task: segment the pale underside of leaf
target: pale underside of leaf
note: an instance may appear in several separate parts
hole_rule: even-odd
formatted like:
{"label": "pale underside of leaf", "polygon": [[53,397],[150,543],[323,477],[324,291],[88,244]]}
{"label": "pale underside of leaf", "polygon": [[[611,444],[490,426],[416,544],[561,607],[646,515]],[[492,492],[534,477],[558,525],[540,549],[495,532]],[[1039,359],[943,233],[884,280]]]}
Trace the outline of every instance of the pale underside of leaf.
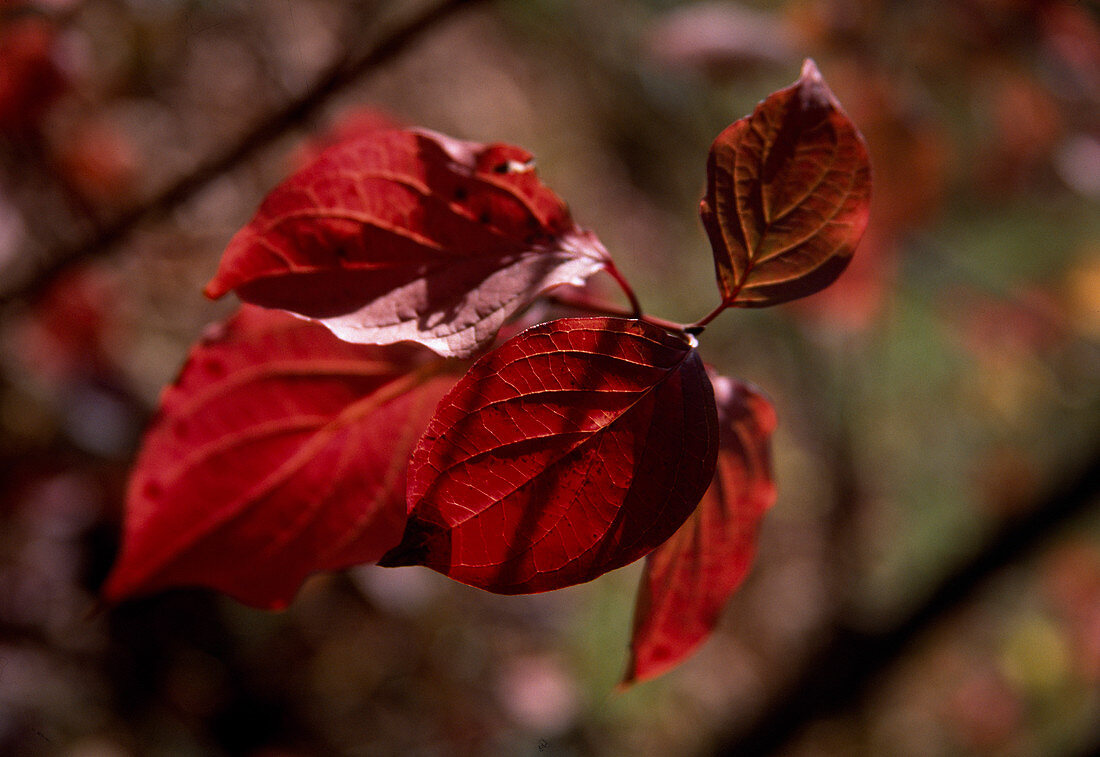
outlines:
{"label": "pale underside of leaf", "polygon": [[384,131],[325,152],[317,162],[273,190],[253,220],[230,243],[217,274],[205,291],[215,298],[234,288],[244,301],[292,312],[321,321],[343,340],[361,343],[418,342],[445,356],[469,357],[490,343],[501,326],[549,288],[565,284],[578,285],[608,264],[608,254],[595,236],[574,226],[563,203],[536,180],[526,154],[513,147],[465,142],[424,130]]}
{"label": "pale underside of leaf", "polygon": [[[401,341],[417,341],[443,356],[468,357],[490,342],[504,324],[548,289],[563,285],[580,286],[591,276],[605,267],[606,259],[586,254],[577,255],[569,238],[564,238],[559,249],[534,249],[518,253],[508,260],[493,260],[486,270],[472,261],[461,261],[431,267],[423,276],[380,297],[356,311],[345,315],[318,319],[343,340],[361,343],[391,343]],[[449,291],[451,296],[441,297],[443,291]]]}

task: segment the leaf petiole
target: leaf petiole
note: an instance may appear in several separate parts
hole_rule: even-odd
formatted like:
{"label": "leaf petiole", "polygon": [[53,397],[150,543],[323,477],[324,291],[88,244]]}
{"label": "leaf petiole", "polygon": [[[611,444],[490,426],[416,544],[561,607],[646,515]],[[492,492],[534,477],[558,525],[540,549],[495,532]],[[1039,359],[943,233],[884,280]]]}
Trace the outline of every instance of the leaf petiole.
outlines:
{"label": "leaf petiole", "polygon": [[640,320],[644,320],[643,313],[640,303],[635,293],[627,280],[610,259],[608,259],[605,270],[613,277],[625,294],[629,301],[632,309],[631,317]]}
{"label": "leaf petiole", "polygon": [[685,332],[697,335],[702,332],[707,325],[711,322],[721,313],[729,307],[728,303],[722,302],[715,309],[698,321],[683,328]]}
{"label": "leaf petiole", "polygon": [[593,299],[580,294],[568,294],[569,289],[546,296],[548,300],[560,305],[591,313],[613,316],[630,318],[643,321],[670,331],[689,332],[690,326],[651,315],[639,315],[617,305],[600,300]]}

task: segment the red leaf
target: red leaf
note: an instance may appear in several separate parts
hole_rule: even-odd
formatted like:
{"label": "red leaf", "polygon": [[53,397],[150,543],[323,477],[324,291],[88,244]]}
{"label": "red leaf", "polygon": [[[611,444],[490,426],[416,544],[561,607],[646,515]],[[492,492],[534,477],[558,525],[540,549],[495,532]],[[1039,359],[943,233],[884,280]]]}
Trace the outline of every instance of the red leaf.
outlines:
{"label": "red leaf", "polygon": [[769,440],[776,423],[773,409],[765,397],[747,385],[716,375],[713,380],[719,415],[720,445],[715,478],[695,511],[678,531],[647,557],[635,613],[631,658],[623,685],[656,677],[688,657],[710,634],[727,599],[741,583],[753,558],[760,519],[775,500],[775,487],[771,477]]}
{"label": "red leaf", "polygon": [[282,313],[248,306],[193,350],[177,382],[163,394],[160,410],[146,438],[129,485],[123,552],[103,590],[110,602],[179,585],[205,585],[250,604],[270,608],[285,606],[307,574],[375,560],[400,540],[405,518],[405,471],[409,453],[440,398],[453,383],[453,378],[434,374],[441,362],[420,348],[362,346],[341,342],[320,325]]}
{"label": "red leaf", "polygon": [[753,114],[732,124],[716,138],[709,157],[707,191],[701,206],[701,216],[713,248],[719,287],[726,305],[761,308],[812,294],[834,281],[846,267],[867,223],[871,184],[868,154],[861,135],[842,110],[811,60],[805,61],[799,82],[771,95],[758,105]]}
{"label": "red leaf", "polygon": [[712,477],[717,451],[717,418],[710,381],[689,338],[643,322],[611,318],[562,319],[532,327],[479,360],[444,399],[414,453],[409,472],[409,523],[402,544],[382,560],[381,565],[425,565],[464,583],[502,594],[540,592],[586,581],[640,558],[670,536],[694,509]]}
{"label": "red leaf", "polygon": [[365,343],[419,342],[446,356],[469,356],[489,344],[502,324],[547,289],[563,283],[579,283],[605,266],[608,255],[595,236],[576,227],[563,203],[537,180],[527,152],[513,146],[464,142],[423,130],[378,129],[328,150],[269,194],[254,219],[232,239],[206,294],[216,298],[233,289],[246,302],[292,311],[321,321],[344,340]]}

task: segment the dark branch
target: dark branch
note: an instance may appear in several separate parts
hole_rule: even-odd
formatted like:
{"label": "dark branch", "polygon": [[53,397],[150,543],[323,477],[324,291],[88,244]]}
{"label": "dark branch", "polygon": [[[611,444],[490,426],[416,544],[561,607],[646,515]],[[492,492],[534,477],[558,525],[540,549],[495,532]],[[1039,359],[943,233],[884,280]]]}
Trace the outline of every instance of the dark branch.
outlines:
{"label": "dark branch", "polygon": [[142,203],[124,212],[101,228],[90,238],[46,253],[44,263],[22,283],[0,293],[0,305],[38,294],[62,273],[75,263],[105,254],[142,223],[163,217],[218,178],[279,138],[290,129],[311,117],[335,94],[351,83],[395,58],[431,28],[460,10],[477,4],[483,0],[445,0],[393,29],[375,44],[357,56],[343,55],[322,72],[304,94],[266,117],[217,154],[203,161],[190,172]]}
{"label": "dark branch", "polygon": [[1100,448],[1094,449],[1086,464],[1047,494],[1027,515],[1005,522],[981,548],[938,583],[924,600],[890,627],[873,634],[840,627],[805,662],[800,671],[765,708],[760,717],[736,733],[728,735],[715,751],[719,755],[754,757],[775,754],[801,734],[807,725],[820,718],[838,715],[859,704],[872,687],[929,630],[965,604],[991,578],[1006,566],[1025,560],[1072,519],[1085,511],[1100,498]]}

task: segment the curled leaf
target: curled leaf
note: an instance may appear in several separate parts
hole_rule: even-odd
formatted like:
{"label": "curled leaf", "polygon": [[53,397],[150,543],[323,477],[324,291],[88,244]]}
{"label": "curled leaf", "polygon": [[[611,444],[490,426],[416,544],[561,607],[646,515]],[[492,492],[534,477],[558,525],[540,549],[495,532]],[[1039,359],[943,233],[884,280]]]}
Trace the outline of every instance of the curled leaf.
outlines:
{"label": "curled leaf", "polygon": [[812,60],[806,60],[798,82],[769,96],[748,117],[738,120],[719,135],[712,146],[707,168],[707,192],[701,203],[701,216],[712,245],[719,287],[726,306],[765,307],[809,295],[832,283],[847,265],[868,221],[871,189],[870,163],[863,138],[838,104]]}
{"label": "curled leaf", "polygon": [[133,471],[128,489],[122,552],[103,591],[112,602],[176,586],[197,585],[215,588],[251,605],[274,609],[287,605],[308,574],[373,561],[400,541],[405,521],[405,473],[408,456],[440,398],[453,383],[453,377],[438,374],[441,361],[422,348],[355,345],[342,342],[318,324],[280,312],[247,306],[194,349],[175,384],[166,390]]}
{"label": "curled leaf", "polygon": [[566,283],[579,284],[607,264],[607,252],[593,234],[577,228],[564,205],[535,175],[529,152],[508,145],[465,142],[429,131],[377,128],[322,152],[319,157],[269,193],[253,220],[232,239],[205,293],[215,299],[234,289],[245,302],[291,311],[321,321],[343,340],[362,343],[418,342],[445,356],[469,356],[491,343],[501,325],[549,288]]}
{"label": "curled leaf", "polygon": [[409,473],[409,522],[402,544],[383,559],[383,565],[425,565],[456,580],[494,592],[508,594],[545,591],[587,581],[639,558],[667,539],[691,513],[713,476],[718,440],[717,419],[711,384],[690,338],[643,322],[612,318],[560,319],[529,328],[478,361],[441,402],[414,454]]}
{"label": "curled leaf", "polygon": [[636,607],[630,659],[623,685],[656,677],[685,659],[710,635],[729,596],[737,589],[746,575],[755,552],[756,536],[760,519],[776,498],[770,467],[770,437],[776,423],[774,409],[763,395],[746,384],[720,376],[712,377],[719,416],[720,442],[715,478],[694,512],[673,536],[647,556]]}

